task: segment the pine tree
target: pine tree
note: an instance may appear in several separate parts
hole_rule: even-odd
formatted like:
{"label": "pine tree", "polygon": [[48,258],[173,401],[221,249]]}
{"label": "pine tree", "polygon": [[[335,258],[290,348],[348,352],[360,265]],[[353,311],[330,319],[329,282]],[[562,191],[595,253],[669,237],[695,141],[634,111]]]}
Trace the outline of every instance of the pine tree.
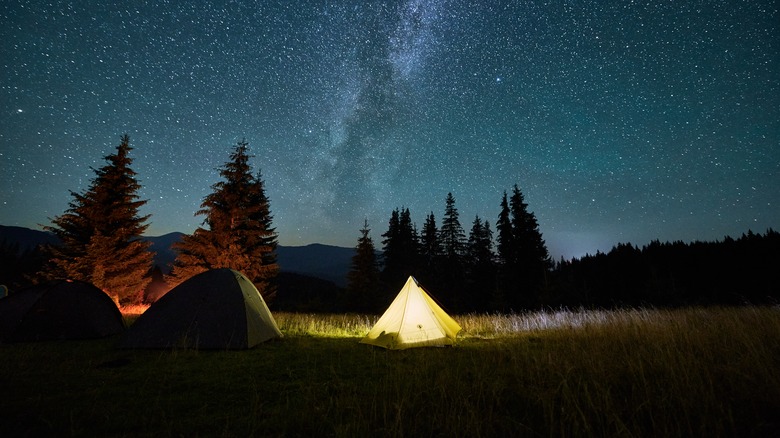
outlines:
{"label": "pine tree", "polygon": [[205,216],[203,224],[207,227],[200,227],[191,235],[185,235],[175,247],[177,256],[169,282],[175,285],[198,273],[217,268],[230,268],[241,272],[248,277],[267,300],[275,295],[274,281],[279,270],[276,260],[277,235],[273,227],[269,201],[265,193],[264,182],[260,173],[254,176],[249,161],[248,144],[245,140],[237,143],[230,155],[230,160],[219,170],[223,180],[212,185],[212,193],[206,196],[196,214]]}
{"label": "pine tree", "polygon": [[488,221],[482,221],[477,215],[472,224],[472,228],[468,238],[467,252],[470,259],[476,264],[492,264],[494,260],[493,247],[493,234]]}
{"label": "pine tree", "polygon": [[459,221],[459,216],[452,193],[448,193],[446,200],[445,211],[440,232],[440,239],[444,256],[451,259],[459,259],[464,255],[465,233]]}
{"label": "pine tree", "polygon": [[501,209],[496,223],[496,227],[498,232],[497,241],[497,258],[498,262],[496,282],[493,296],[489,305],[492,310],[503,311],[507,311],[509,306],[508,297],[514,295],[515,286],[517,282],[514,268],[516,264],[515,249],[509,205],[506,191],[504,191],[500,205]]}
{"label": "pine tree", "polygon": [[500,206],[501,210],[499,214],[496,226],[498,233],[498,240],[497,245],[498,257],[501,264],[505,266],[510,266],[515,264],[516,260],[514,252],[515,246],[513,242],[514,238],[510,216],[510,210],[506,191],[504,191]]}
{"label": "pine tree", "polygon": [[535,285],[541,285],[547,271],[553,266],[534,213],[528,211],[528,204],[524,202],[524,197],[516,184],[513,189],[513,194],[510,200],[513,233],[517,245],[518,261],[530,267],[528,276]]}
{"label": "pine tree", "polygon": [[137,193],[141,186],[135,178],[136,174],[131,168],[129,136],[124,134],[115,154],[106,156],[107,165],[94,171],[96,175],[86,192],[80,194],[70,191],[73,198],[64,214],[53,219],[52,226],[44,227],[60,239],[62,245],[50,247],[51,276],[83,281],[91,283],[103,290],[119,303],[127,303],[139,299],[150,279],[147,275],[152,265],[153,255],[149,250],[150,243],[142,240],[141,236],[148,226],[146,222],[150,215],[139,216],[139,209],[147,202],[139,199]]}
{"label": "pine tree", "polygon": [[369,235],[370,231],[366,218],[357,244],[355,254],[352,258],[352,267],[347,276],[348,281],[346,307],[350,310],[364,312],[372,312],[378,310],[377,307],[380,303],[379,296],[379,268],[375,249],[373,241]]}
{"label": "pine tree", "polygon": [[439,234],[442,250],[442,255],[440,259],[440,272],[439,283],[445,296],[449,296],[449,304],[455,311],[463,311],[468,309],[468,298],[466,294],[467,287],[466,282],[464,261],[465,251],[465,233],[459,221],[459,216],[452,193],[448,193],[445,203],[445,209]]}
{"label": "pine tree", "polygon": [[442,250],[439,238],[439,232],[436,223],[435,217],[432,211],[426,218],[421,235],[421,257],[425,268],[428,269],[434,268],[438,258],[442,255]]}
{"label": "pine tree", "polygon": [[388,231],[381,236],[385,238],[383,242],[383,265],[382,277],[387,288],[396,289],[404,282],[409,275],[414,275],[419,269],[419,239],[407,207],[400,210],[396,209],[392,212],[388,227]]}
{"label": "pine tree", "polygon": [[399,218],[399,225],[401,253],[402,260],[404,261],[403,266],[404,270],[411,275],[417,274],[420,268],[419,263],[420,246],[419,237],[416,226],[412,221],[410,212],[408,208],[402,208]]}
{"label": "pine tree", "polygon": [[391,284],[403,273],[398,274],[401,255],[400,242],[400,226],[399,211],[396,207],[391,213],[391,216],[388,222],[388,228],[386,232],[381,235],[383,238],[382,243],[383,247],[382,256],[382,278],[385,283]]}
{"label": "pine tree", "polygon": [[539,304],[539,297],[546,283],[547,274],[552,264],[534,214],[528,211],[528,207],[520,190],[516,184],[508,203],[505,191],[501,204],[501,210],[497,224],[497,228],[499,232],[498,243],[498,255],[500,266],[498,293],[499,298],[503,297],[516,309],[533,307]]}
{"label": "pine tree", "polygon": [[426,218],[420,236],[418,269],[416,273],[416,278],[424,284],[434,285],[440,283],[440,276],[442,252],[439,237],[439,231],[437,227],[435,217],[432,211]]}
{"label": "pine tree", "polygon": [[492,250],[493,242],[493,237],[489,222],[481,220],[477,215],[471,227],[466,248],[466,268],[470,294],[467,298],[467,303],[472,311],[477,310],[490,310],[490,304],[495,286],[495,272],[494,255]]}

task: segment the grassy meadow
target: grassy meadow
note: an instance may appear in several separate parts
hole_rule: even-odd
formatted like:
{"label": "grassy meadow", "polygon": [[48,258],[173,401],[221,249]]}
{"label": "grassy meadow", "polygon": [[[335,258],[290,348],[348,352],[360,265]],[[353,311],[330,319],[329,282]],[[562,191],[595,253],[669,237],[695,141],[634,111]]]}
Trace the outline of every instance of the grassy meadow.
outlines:
{"label": "grassy meadow", "polygon": [[677,310],[553,311],[511,315],[455,315],[463,330],[455,347],[389,351],[357,343],[375,322],[378,316],[352,315],[274,314],[285,337],[246,351],[115,350],[116,339],[0,345],[0,436],[415,436],[778,436],[780,425],[780,307],[741,307],[737,308],[694,308]]}

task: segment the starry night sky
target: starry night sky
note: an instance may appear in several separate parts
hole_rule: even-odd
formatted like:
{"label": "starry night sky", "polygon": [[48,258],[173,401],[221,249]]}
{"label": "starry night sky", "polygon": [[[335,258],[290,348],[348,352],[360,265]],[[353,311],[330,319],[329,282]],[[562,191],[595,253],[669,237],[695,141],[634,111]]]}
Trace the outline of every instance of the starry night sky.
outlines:
{"label": "starry night sky", "polygon": [[715,240],[780,227],[780,15],[777,1],[432,1],[233,1],[210,5],[184,1],[76,2],[9,0],[0,4],[0,224],[38,228],[66,210],[71,190],[82,193],[124,133],[130,134],[134,163],[150,219],[149,235],[193,231],[203,219],[194,215],[237,141],[248,140],[254,169],[262,171],[281,245],[320,243],[354,247],[365,217],[378,248],[393,208],[408,207],[419,229],[432,211],[440,226],[447,192],[452,192],[466,232],[477,214],[495,224],[503,191],[518,183],[555,259],[606,251],[619,242]]}

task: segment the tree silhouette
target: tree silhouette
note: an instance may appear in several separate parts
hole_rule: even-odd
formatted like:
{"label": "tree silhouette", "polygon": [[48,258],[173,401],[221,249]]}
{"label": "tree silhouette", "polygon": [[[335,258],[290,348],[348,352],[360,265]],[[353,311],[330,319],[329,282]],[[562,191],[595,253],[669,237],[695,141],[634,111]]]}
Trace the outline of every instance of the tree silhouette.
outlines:
{"label": "tree silhouette", "polygon": [[373,241],[369,235],[370,231],[367,219],[360,231],[361,235],[358,239],[355,254],[352,258],[352,266],[347,275],[346,308],[353,311],[370,312],[376,311],[379,303],[379,270],[377,257]]}
{"label": "tree silhouette", "polygon": [[459,221],[459,216],[452,193],[448,193],[445,202],[445,211],[440,232],[440,239],[444,256],[453,259],[459,259],[464,255],[465,233]]}
{"label": "tree silhouette", "polygon": [[458,210],[455,206],[455,200],[452,193],[448,193],[445,202],[445,209],[439,234],[442,250],[440,283],[443,293],[438,296],[451,296],[450,304],[458,311],[467,309],[467,299],[464,295],[466,289],[464,267],[465,245],[465,233],[460,223]]}
{"label": "tree silhouette", "polygon": [[640,249],[628,243],[619,243],[607,253],[598,253],[558,264],[553,274],[557,304],[602,307],[631,307],[647,305],[666,307],[702,305],[776,304],[780,298],[780,269],[780,234],[770,229],[763,235],[749,231],[736,239],[727,236],[720,242],[661,242],[655,239]]}
{"label": "tree silhouette", "polygon": [[499,261],[502,266],[509,266],[516,262],[514,239],[514,234],[512,228],[512,224],[510,216],[510,210],[506,191],[505,190],[499,207],[501,208],[496,225],[498,236],[497,248]]}
{"label": "tree silhouette", "polygon": [[129,136],[124,134],[115,154],[106,156],[107,165],[99,169],[93,169],[96,175],[89,187],[83,194],[72,192],[73,199],[65,213],[52,219],[52,226],[43,227],[57,236],[62,244],[57,246],[50,246],[50,264],[48,277],[57,277],[90,282],[111,296],[119,303],[126,303],[139,299],[150,279],[147,275],[152,265],[153,254],[149,250],[150,243],[139,239],[148,226],[144,223],[150,216],[139,216],[139,208],[147,202],[137,196],[140,186],[131,167]]}
{"label": "tree silhouette", "polygon": [[483,221],[476,215],[470,231],[466,247],[466,268],[468,289],[467,304],[470,310],[492,310],[490,305],[494,297],[495,281],[495,268],[494,255],[492,250],[493,242],[493,234],[488,221]]}
{"label": "tree silhouette", "polygon": [[435,217],[433,211],[426,217],[420,238],[420,265],[417,274],[417,278],[424,284],[435,285],[440,283],[440,279],[442,259],[442,250],[441,243],[439,239],[439,231],[437,227]]}
{"label": "tree silhouette", "polygon": [[396,209],[392,212],[388,225],[388,231],[382,235],[383,239],[383,263],[382,278],[385,288],[389,291],[398,289],[405,281],[409,275],[414,275],[419,268],[419,240],[408,208]]}
{"label": "tree silhouette", "polygon": [[432,211],[426,218],[421,235],[421,257],[425,267],[433,267],[436,260],[442,253],[441,244],[439,238],[439,232],[436,223],[435,217]]}
{"label": "tree silhouette", "polygon": [[247,141],[239,141],[230,154],[230,160],[223,165],[219,173],[224,179],[212,185],[212,193],[206,196],[196,214],[205,216],[203,224],[207,227],[200,227],[191,235],[185,235],[174,247],[178,253],[169,281],[173,286],[192,276],[210,269],[229,268],[239,271],[248,277],[267,300],[275,295],[276,290],[273,282],[279,270],[276,260],[277,235],[273,227],[269,201],[265,193],[264,184],[260,172],[254,177],[249,162],[248,145]]}
{"label": "tree silhouette", "polygon": [[517,309],[534,307],[540,305],[540,296],[547,285],[547,275],[552,265],[550,258],[533,212],[529,212],[522,193],[516,184],[508,201],[505,191],[501,203],[501,211],[497,222],[498,236],[498,255],[500,267],[498,297],[503,297],[509,305]]}

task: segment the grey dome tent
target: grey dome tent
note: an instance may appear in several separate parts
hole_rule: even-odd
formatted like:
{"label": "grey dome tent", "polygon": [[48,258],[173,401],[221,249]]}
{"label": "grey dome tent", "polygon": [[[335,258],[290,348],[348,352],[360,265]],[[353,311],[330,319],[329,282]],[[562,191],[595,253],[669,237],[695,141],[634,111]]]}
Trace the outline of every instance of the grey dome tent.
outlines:
{"label": "grey dome tent", "polygon": [[105,293],[93,285],[84,282],[63,280],[45,284],[33,286],[14,293],[0,300],[0,339],[4,342],[16,342],[99,338],[119,334],[125,330],[123,318],[114,301]]}
{"label": "grey dome tent", "polygon": [[207,271],[194,276],[175,287],[153,304],[132,324],[119,344],[119,348],[184,348],[207,349],[246,349],[268,340],[282,335],[266,304],[252,282],[239,272],[231,269],[222,268]]}

